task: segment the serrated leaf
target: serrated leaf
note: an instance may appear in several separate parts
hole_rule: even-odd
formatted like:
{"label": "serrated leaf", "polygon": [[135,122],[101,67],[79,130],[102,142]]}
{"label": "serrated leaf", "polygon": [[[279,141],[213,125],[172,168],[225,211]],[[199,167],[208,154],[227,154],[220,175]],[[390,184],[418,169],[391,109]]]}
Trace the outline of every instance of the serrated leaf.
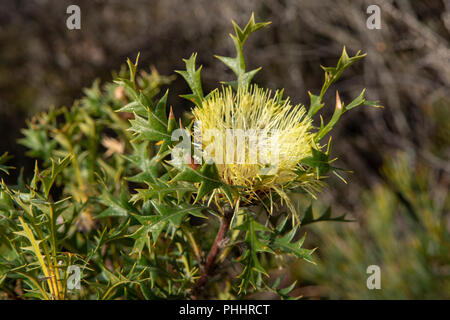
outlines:
{"label": "serrated leaf", "polygon": [[116,111],[117,112],[126,112],[133,113],[137,114],[142,117],[147,117],[148,114],[147,109],[145,106],[140,103],[136,101],[132,101]]}
{"label": "serrated leaf", "polygon": [[64,168],[68,166],[72,159],[74,155],[70,154],[62,159],[55,160],[51,159],[51,168],[45,170],[41,172],[37,172],[37,175],[42,183],[44,191],[46,197],[48,197],[51,188],[54,183],[57,176],[61,173]]}
{"label": "serrated leaf", "polygon": [[298,227],[294,227],[293,229],[284,235],[276,238],[271,242],[269,246],[274,250],[278,250],[282,253],[287,253],[292,254],[299,258],[303,259],[309,262],[314,263],[314,262],[311,256],[314,251],[314,249],[311,250],[302,248],[303,243],[305,239],[305,236],[295,242],[291,242],[294,237],[297,233]]}
{"label": "serrated leaf", "polygon": [[137,193],[133,195],[130,201],[135,202],[141,200],[145,202],[146,201],[158,198],[160,202],[168,195],[176,195],[179,202],[183,198],[186,193],[191,193],[196,191],[197,189],[192,186],[188,185],[174,185],[174,186],[163,184],[149,184],[149,189],[137,189],[135,190]]}
{"label": "serrated leaf", "polygon": [[326,104],[322,102],[322,98],[320,96],[312,94],[312,93],[308,91],[308,92],[310,99],[310,106],[308,112],[309,116],[311,117],[315,115],[315,114]]}
{"label": "serrated leaf", "polygon": [[323,177],[331,168],[330,164],[329,163],[329,155],[318,150],[314,148],[312,148],[312,155],[308,157],[304,158],[300,161],[301,163],[310,167],[316,170],[318,177]]}
{"label": "serrated leaf", "polygon": [[215,56],[233,71],[237,77],[237,81],[230,81],[225,83],[231,86],[236,90],[240,87],[248,87],[251,81],[254,76],[261,68],[254,69],[248,72],[246,70],[246,66],[244,57],[243,52],[243,47],[246,40],[250,34],[270,24],[270,22],[259,23],[255,23],[254,14],[252,14],[250,19],[244,29],[242,29],[233,21],[233,26],[235,31],[235,35],[230,35],[236,50],[236,57]]}
{"label": "serrated leaf", "polygon": [[0,156],[0,171],[2,171],[7,174],[9,174],[9,170],[12,169],[14,169],[15,168],[11,166],[7,166],[5,163],[13,157],[9,156],[8,157],[8,153],[4,153],[4,154]]}
{"label": "serrated leaf", "polygon": [[215,164],[209,164],[205,162],[197,171],[186,165],[183,170],[176,176],[170,182],[182,181],[193,182],[191,183],[199,182],[200,184],[195,202],[199,201],[201,199],[206,195],[213,191],[214,189],[222,187],[228,192],[224,184],[221,180],[219,175]]}
{"label": "serrated leaf", "polygon": [[322,221],[326,221],[347,222],[353,222],[356,220],[351,220],[345,219],[346,215],[347,214],[344,214],[340,216],[335,217],[331,217],[331,214],[332,210],[330,205],[324,212],[323,212],[321,216],[316,219],[314,217],[312,205],[309,205],[302,219],[301,220],[301,224],[302,226],[313,223]]}
{"label": "serrated leaf", "polygon": [[198,106],[202,106],[202,101],[204,97],[203,91],[201,83],[201,73],[202,65],[197,70],[195,65],[196,61],[197,54],[193,53],[189,59],[182,59],[185,63],[186,67],[186,71],[175,70],[175,72],[181,75],[185,80],[189,86],[192,91],[192,94],[184,95],[180,96],[193,102]]}
{"label": "serrated leaf", "polygon": [[136,233],[131,236],[136,239],[145,236],[150,233],[153,241],[156,242],[162,231],[166,228],[167,224],[176,229],[179,227],[186,216],[191,215],[203,218],[207,218],[201,212],[202,208],[186,204],[182,204],[177,206],[169,206],[165,204],[161,204],[154,201],[150,201],[157,214],[148,216],[134,215],[134,216],[143,226]]}
{"label": "serrated leaf", "polygon": [[108,208],[103,211],[97,216],[98,218],[111,217],[128,217],[130,213],[138,214],[139,212],[137,208],[129,202],[129,196],[128,191],[125,185],[122,186],[119,198],[115,196],[106,190],[106,188],[104,189],[102,194],[98,200]]}
{"label": "serrated leaf", "polygon": [[136,114],[135,115],[135,119],[130,120],[131,127],[128,129],[137,135],[137,139],[141,140],[158,141],[172,138],[171,136],[167,131],[167,124],[166,105],[168,92],[167,92],[160,100],[153,111],[147,107],[147,119]]}
{"label": "serrated leaf", "polygon": [[272,231],[259,223],[251,217],[247,217],[247,220],[240,226],[236,229],[246,231],[245,241],[248,247],[247,251],[238,260],[244,265],[244,269],[238,277],[241,281],[239,285],[239,292],[246,292],[250,285],[255,288],[257,287],[257,282],[262,274],[268,276],[266,271],[261,265],[257,254],[263,252],[273,253],[272,249],[269,246],[268,237],[260,235],[260,233],[271,233]]}

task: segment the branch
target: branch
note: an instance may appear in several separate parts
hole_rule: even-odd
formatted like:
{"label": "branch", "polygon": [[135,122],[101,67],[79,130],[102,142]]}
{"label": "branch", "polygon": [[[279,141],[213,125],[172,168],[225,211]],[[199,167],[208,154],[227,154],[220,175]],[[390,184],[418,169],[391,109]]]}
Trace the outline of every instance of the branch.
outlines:
{"label": "branch", "polygon": [[233,210],[226,210],[222,216],[220,226],[213,244],[210,250],[205,263],[202,269],[202,272],[199,279],[193,289],[191,298],[194,300],[198,300],[200,292],[208,281],[209,276],[211,271],[214,266],[217,256],[222,246],[228,230],[230,225],[231,220],[233,215]]}

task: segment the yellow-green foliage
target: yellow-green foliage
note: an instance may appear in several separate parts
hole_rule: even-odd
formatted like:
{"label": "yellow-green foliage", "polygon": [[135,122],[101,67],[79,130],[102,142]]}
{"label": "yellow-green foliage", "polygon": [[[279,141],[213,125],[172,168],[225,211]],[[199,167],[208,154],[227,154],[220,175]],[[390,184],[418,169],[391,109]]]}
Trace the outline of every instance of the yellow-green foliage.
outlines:
{"label": "yellow-green foliage", "polygon": [[[168,91],[156,99],[161,86],[169,84],[171,78],[159,76],[155,70],[150,74],[137,72],[138,58],[134,64],[128,59],[128,72],[123,71],[110,83],[101,88],[97,83],[85,92],[86,96],[69,108],[58,108],[38,115],[29,122],[20,142],[29,149],[28,155],[36,160],[33,177],[21,177],[15,186],[1,180],[0,187],[0,290],[10,297],[23,297],[43,299],[133,299],[244,298],[257,291],[271,291],[286,299],[294,284],[280,289],[280,282],[270,278],[270,269],[281,266],[281,256],[288,255],[311,262],[314,249],[302,248],[306,236],[300,237],[300,225],[320,221],[346,221],[344,216],[332,218],[330,209],[316,220],[308,209],[302,218],[291,206],[288,213],[284,205],[290,203],[287,192],[308,194],[330,172],[336,171],[329,156],[330,144],[319,147],[322,138],[332,130],[343,113],[360,105],[377,105],[364,99],[364,91],[350,103],[344,105],[336,92],[336,104],[332,118],[314,127],[312,117],[325,105],[322,100],[329,87],[340,78],[343,71],[364,55],[349,57],[344,49],[336,67],[324,67],[325,79],[319,95],[310,94],[310,108],[293,107],[279,94],[271,101],[267,90],[251,87],[251,80],[259,69],[247,71],[242,50],[247,36],[269,23],[255,23],[253,15],[244,29],[234,24],[235,34],[232,38],[236,48],[236,58],[217,57],[236,73],[237,80],[227,83],[230,87],[223,96],[214,90],[205,95],[202,88],[200,70],[195,64],[195,54],[185,61],[187,70],[178,72],[187,82],[193,92],[182,96],[195,104],[194,114],[208,126],[230,126],[230,130],[245,128],[244,122],[256,127],[247,129],[277,129],[282,141],[279,170],[262,177],[253,177],[254,172],[228,171],[204,160],[201,165],[173,162],[171,153],[179,144],[171,135],[178,129],[192,138],[192,123],[177,121],[172,111],[167,108]],[[75,266],[80,268],[81,285],[79,289],[67,290],[70,273]],[[0,156],[1,174],[9,173],[8,156]],[[267,179],[259,190],[253,182],[254,178]],[[221,124],[219,120],[227,112],[232,118]],[[193,142],[189,140],[188,150],[193,149]]]}
{"label": "yellow-green foliage", "polygon": [[[448,215],[450,204],[447,187],[439,181],[439,176],[425,165],[417,160],[410,158],[405,152],[387,160],[383,170],[386,182],[366,191],[363,196],[359,222],[342,225],[323,224],[314,226],[321,239],[319,254],[320,258],[317,268],[299,266],[293,270],[298,278],[313,282],[319,285],[321,289],[318,295],[335,299],[450,299],[450,240]],[[366,272],[368,265],[378,265],[381,270],[381,290],[369,290],[366,285],[366,281],[369,276]]]}

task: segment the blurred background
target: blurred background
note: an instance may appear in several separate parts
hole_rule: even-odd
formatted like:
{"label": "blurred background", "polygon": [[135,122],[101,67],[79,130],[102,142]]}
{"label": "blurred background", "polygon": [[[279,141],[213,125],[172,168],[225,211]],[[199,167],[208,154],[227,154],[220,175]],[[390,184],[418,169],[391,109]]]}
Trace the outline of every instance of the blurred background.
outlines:
{"label": "blurred background", "polygon": [[[317,265],[293,264],[291,270],[282,270],[286,280],[298,279],[296,293],[308,298],[374,299],[443,298],[450,299],[449,209],[450,137],[450,0],[411,1],[289,0],[232,0],[222,1],[200,0],[183,1],[171,0],[84,0],[1,0],[0,7],[0,153],[8,151],[15,156],[15,165],[31,169],[33,164],[17,141],[28,117],[51,106],[72,106],[73,100],[83,96],[83,88],[91,86],[94,80],[111,81],[111,71],[118,71],[129,56],[132,60],[141,52],[140,67],[147,70],[153,65],[162,75],[174,75],[173,71],[184,67],[183,59],[198,51],[198,62],[203,65],[203,83],[207,90],[233,77],[213,55],[233,55],[234,49],[228,33],[232,32],[231,18],[242,26],[254,11],[257,21],[272,21],[270,27],[253,35],[246,44],[245,52],[250,69],[263,66],[254,81],[271,89],[283,88],[295,103],[309,104],[307,92],[318,93],[324,77],[320,65],[331,66],[336,64],[344,45],[352,56],[360,49],[368,56],[350,68],[333,89],[338,90],[343,101],[347,102],[365,87],[369,100],[379,100],[385,109],[361,108],[345,114],[333,134],[333,155],[338,157],[337,166],[351,169],[354,173],[346,175],[348,186],[335,177],[329,180],[330,185],[314,206],[319,211],[333,203],[334,214],[348,213],[357,222],[341,224],[325,223],[307,228],[310,246],[317,246]],[[189,92],[181,77],[176,77],[171,86],[169,101],[178,117],[191,106],[177,95]],[[76,3],[81,9],[81,30],[69,30],[66,26],[66,7]],[[381,269],[381,290],[369,290],[366,285],[368,265],[378,265]],[[368,30],[366,7],[374,4],[381,8],[381,29]],[[324,116],[330,116],[334,108],[334,92],[330,89]]]}

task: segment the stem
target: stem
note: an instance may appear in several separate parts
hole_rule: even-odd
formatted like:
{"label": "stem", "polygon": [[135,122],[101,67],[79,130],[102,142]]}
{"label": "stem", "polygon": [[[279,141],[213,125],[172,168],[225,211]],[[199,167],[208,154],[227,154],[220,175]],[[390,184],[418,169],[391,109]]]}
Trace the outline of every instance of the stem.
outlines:
{"label": "stem", "polygon": [[201,261],[201,256],[200,249],[199,249],[194,237],[193,236],[191,232],[186,228],[182,228],[185,233],[191,246],[198,261]]}
{"label": "stem", "polygon": [[79,167],[78,161],[76,156],[73,152],[73,149],[71,149],[71,153],[73,153],[74,154],[73,161],[75,171],[75,175],[79,186],[79,190],[81,194],[79,201],[83,203],[87,201],[87,197],[85,193],[85,187],[81,174]]}
{"label": "stem", "polygon": [[51,237],[53,256],[53,266],[49,267],[55,277],[54,279],[56,283],[57,293],[56,299],[64,299],[64,297],[61,297],[61,293],[63,290],[61,281],[58,267],[57,254],[56,233],[55,227],[56,221],[54,211],[53,203],[50,202],[50,215]]}
{"label": "stem", "polygon": [[231,210],[229,211],[225,211],[223,217],[222,215],[220,226],[213,244],[210,250],[205,263],[202,269],[202,272],[198,281],[193,289],[192,299],[197,299],[201,290],[207,282],[211,271],[215,263],[216,258],[220,250],[221,246],[229,228],[230,223],[233,215],[233,211]]}
{"label": "stem", "polygon": [[[231,250],[232,247],[230,245],[223,250],[218,259],[218,260],[220,263],[224,261],[226,257]],[[230,238],[232,244],[237,239],[241,231],[239,230],[233,230],[233,231]],[[242,221],[243,223],[244,216],[242,215],[237,215],[237,220],[236,225],[241,225]]]}

